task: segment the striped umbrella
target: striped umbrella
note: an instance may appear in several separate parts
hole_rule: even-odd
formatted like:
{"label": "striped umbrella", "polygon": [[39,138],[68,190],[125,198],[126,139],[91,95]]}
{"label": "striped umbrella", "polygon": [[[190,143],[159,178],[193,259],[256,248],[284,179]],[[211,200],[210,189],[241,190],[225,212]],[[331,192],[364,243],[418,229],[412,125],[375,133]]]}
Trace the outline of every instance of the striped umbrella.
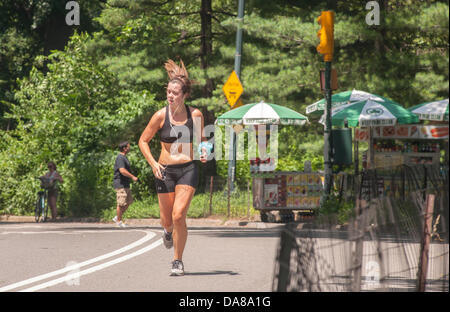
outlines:
{"label": "striped umbrella", "polygon": [[[348,91],[341,92],[332,95],[332,108],[343,105],[364,100],[371,99],[382,103],[387,102],[401,105],[390,99],[374,94],[363,91],[357,90],[350,90]],[[318,116],[323,114],[325,107],[326,103],[325,99],[322,99],[306,107],[306,114],[313,116]]]}
{"label": "striped umbrella", "polygon": [[449,99],[442,100],[429,102],[424,103],[408,108],[409,111],[417,115],[418,115],[419,119],[423,120],[440,121],[449,121]]}
{"label": "striped umbrella", "polygon": [[[332,125],[337,126],[344,126],[347,121],[349,127],[357,127],[358,125],[363,127],[372,126],[391,126],[397,124],[405,124],[418,123],[419,121],[417,116],[401,106],[388,102],[380,102],[369,99],[340,106],[333,108],[331,113]],[[324,123],[324,114],[318,122]]]}
{"label": "striped umbrella", "polygon": [[272,124],[293,125],[302,125],[309,121],[307,117],[289,108],[275,104],[262,102],[256,103],[247,104],[231,110],[218,117],[214,123],[218,125],[232,125],[236,124],[251,125],[268,125]]}

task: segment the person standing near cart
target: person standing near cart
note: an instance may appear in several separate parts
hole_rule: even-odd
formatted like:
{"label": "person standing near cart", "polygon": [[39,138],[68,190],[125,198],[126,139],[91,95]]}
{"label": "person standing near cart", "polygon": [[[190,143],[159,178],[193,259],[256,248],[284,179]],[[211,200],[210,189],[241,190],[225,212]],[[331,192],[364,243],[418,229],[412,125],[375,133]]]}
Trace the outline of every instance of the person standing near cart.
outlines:
{"label": "person standing near cart", "polygon": [[116,192],[116,199],[117,203],[116,210],[117,215],[113,219],[117,226],[122,227],[126,227],[125,223],[123,223],[122,218],[125,211],[126,211],[133,201],[133,199],[130,188],[130,184],[131,180],[136,181],[139,179],[131,173],[131,169],[129,160],[126,156],[130,149],[130,145],[128,141],[124,141],[119,144],[119,153],[116,158],[114,166],[114,171],[113,186]]}
{"label": "person standing near cart", "polygon": [[[184,266],[182,258],[188,235],[187,231],[186,218],[189,206],[197,187],[199,178],[198,169],[193,157],[193,141],[194,135],[201,142],[198,148],[201,163],[206,163],[207,155],[211,152],[212,146],[203,136],[204,119],[200,110],[184,105],[190,93],[191,85],[187,71],[182,61],[180,67],[170,59],[164,64],[169,77],[169,81],[166,90],[167,106],[154,113],[139,140],[139,146],[143,155],[152,169],[155,179],[160,211],[160,221],[164,230],[163,241],[166,248],[174,248],[174,253],[171,271],[171,275],[184,275]],[[157,162],[150,151],[149,143],[158,132],[161,144],[161,153]]]}

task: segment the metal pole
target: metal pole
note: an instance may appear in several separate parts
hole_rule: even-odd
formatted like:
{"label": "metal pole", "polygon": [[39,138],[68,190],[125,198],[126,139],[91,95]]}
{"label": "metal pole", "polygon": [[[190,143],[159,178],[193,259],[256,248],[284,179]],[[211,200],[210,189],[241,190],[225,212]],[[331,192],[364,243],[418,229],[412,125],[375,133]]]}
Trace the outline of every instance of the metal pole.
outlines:
{"label": "metal pole", "polygon": [[236,153],[235,148],[236,150],[236,134],[231,126],[229,131],[230,131],[229,135],[230,139],[230,152],[229,156],[228,173],[228,179],[229,191],[232,192],[234,188],[235,169],[236,165]]}
{"label": "metal pole", "polygon": [[427,194],[426,202],[423,231],[421,245],[421,252],[419,262],[417,292],[424,292],[426,288],[426,281],[429,259],[429,253],[431,237],[432,229],[432,221],[434,208],[435,196],[434,194]]}
{"label": "metal pole", "polygon": [[235,64],[234,69],[240,80],[242,78],[240,77],[241,71],[241,64],[242,42],[242,26],[244,14],[244,0],[239,0],[238,9],[238,18],[237,16],[238,21],[236,37],[236,47],[235,60]]}
{"label": "metal pole", "polygon": [[355,178],[359,173],[359,148],[358,144],[359,142],[356,137],[356,128],[353,129],[353,133],[354,141],[353,139],[354,145],[353,144],[354,154],[354,170]]}
{"label": "metal pole", "polygon": [[368,164],[369,164],[368,168],[371,169],[376,169],[375,162],[375,152],[374,145],[373,128],[374,127],[370,126],[368,128],[368,138],[369,143],[368,150]]}
{"label": "metal pole", "polygon": [[231,193],[230,195],[231,191],[230,187],[231,185],[231,180],[229,177],[228,181],[227,194],[227,217],[230,217],[230,201]]}
{"label": "metal pole", "polygon": [[[235,62],[234,69],[237,75],[242,83],[241,74],[241,64],[242,42],[242,29],[241,25],[243,21],[244,13],[244,0],[239,0],[238,9],[238,18],[237,16],[238,21],[236,37],[236,43]],[[230,182],[230,191],[232,192],[234,189],[235,172],[236,162],[236,134],[233,130],[231,137],[231,147],[229,164],[228,169],[228,175]]]}
{"label": "metal pole", "polygon": [[353,238],[355,241],[352,263],[353,278],[352,279],[352,292],[359,292],[361,289],[361,281],[363,252],[364,242],[365,227],[365,223],[367,211],[367,201],[358,197],[356,200],[355,214],[354,229]]}
{"label": "metal pole", "polygon": [[286,225],[281,232],[279,253],[278,254],[278,267],[279,269],[277,278],[278,278],[277,288],[276,291],[281,292],[286,292],[289,281],[290,266],[292,249],[294,248],[296,242],[295,240],[295,236],[292,230]]}
{"label": "metal pole", "polygon": [[213,188],[213,184],[214,176],[211,176],[210,179],[210,190],[209,207],[209,214],[211,217],[212,213],[212,204]]}
{"label": "metal pole", "polygon": [[247,219],[251,218],[250,217],[250,181],[247,181]]}
{"label": "metal pole", "polygon": [[325,113],[324,140],[324,191],[322,199],[322,203],[327,200],[331,191],[332,177],[332,152],[331,131],[332,127],[331,118],[331,98],[332,94],[331,85],[331,62],[326,60],[325,65],[325,96],[326,100]]}

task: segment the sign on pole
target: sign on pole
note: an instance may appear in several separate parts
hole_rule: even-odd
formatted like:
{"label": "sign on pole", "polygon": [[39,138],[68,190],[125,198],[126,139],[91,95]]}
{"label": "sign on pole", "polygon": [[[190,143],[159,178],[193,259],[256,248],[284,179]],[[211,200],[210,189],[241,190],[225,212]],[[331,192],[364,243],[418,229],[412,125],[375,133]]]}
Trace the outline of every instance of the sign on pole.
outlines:
{"label": "sign on pole", "polygon": [[[338,88],[337,72],[334,68],[332,69],[331,70],[331,90],[337,90]],[[325,77],[325,69],[320,69],[320,88],[322,92],[325,91],[325,84],[326,86]]]}
{"label": "sign on pole", "polygon": [[243,105],[244,105],[241,99],[240,99],[230,108],[234,109],[239,107]]}
{"label": "sign on pole", "polygon": [[233,71],[226,82],[223,87],[223,92],[224,92],[230,106],[233,108],[240,97],[243,92],[243,87],[235,71],[233,69]]}

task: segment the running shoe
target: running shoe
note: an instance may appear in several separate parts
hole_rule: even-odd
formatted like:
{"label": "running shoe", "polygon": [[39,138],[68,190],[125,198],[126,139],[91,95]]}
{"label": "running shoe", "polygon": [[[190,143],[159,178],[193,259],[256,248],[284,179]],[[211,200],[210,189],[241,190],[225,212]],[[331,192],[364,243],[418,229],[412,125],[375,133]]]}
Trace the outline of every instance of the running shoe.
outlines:
{"label": "running shoe", "polygon": [[180,276],[184,275],[184,266],[182,261],[180,260],[174,260],[172,263],[171,275],[174,276]]}
{"label": "running shoe", "polygon": [[117,226],[123,228],[129,227],[126,225],[126,224],[121,221],[117,223]]}
{"label": "running shoe", "polygon": [[114,223],[118,224],[118,220],[116,215],[112,220]]}
{"label": "running shoe", "polygon": [[167,249],[169,249],[173,247],[173,242],[172,233],[171,233],[164,231],[162,236],[164,245]]}

